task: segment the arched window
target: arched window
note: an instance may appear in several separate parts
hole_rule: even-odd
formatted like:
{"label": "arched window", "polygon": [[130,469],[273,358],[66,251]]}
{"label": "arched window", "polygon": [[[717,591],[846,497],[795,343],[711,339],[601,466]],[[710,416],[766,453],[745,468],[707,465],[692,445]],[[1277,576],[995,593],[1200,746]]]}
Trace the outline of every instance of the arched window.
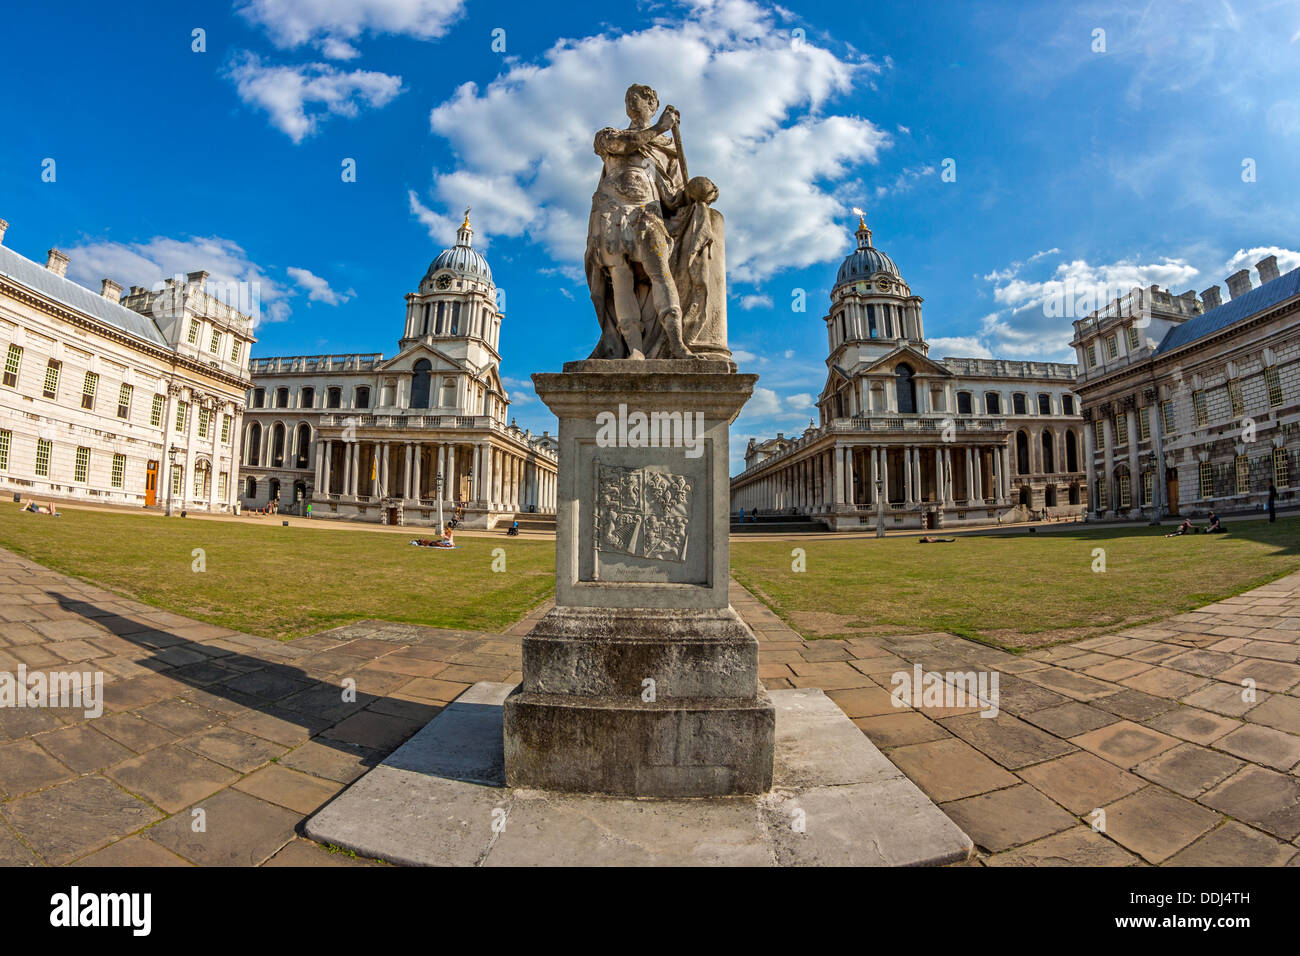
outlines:
{"label": "arched window", "polygon": [[1029,441],[1027,433],[1023,430],[1016,432],[1016,449],[1017,473],[1021,475],[1027,475],[1031,472]]}
{"label": "arched window", "polygon": [[281,387],[276,389],[274,396],[274,406],[278,408],[284,408],[288,407],[289,391],[287,387]]}
{"label": "arched window", "polygon": [[1045,392],[1038,395],[1038,410],[1040,415],[1051,415],[1051,396]]}
{"label": "arched window", "polygon": [[368,408],[370,404],[370,391],[369,387],[363,386],[359,386],[356,391],[356,407],[361,408]]}
{"label": "arched window", "polygon": [[1013,396],[1013,414],[1018,415],[1023,415],[1027,414],[1027,409],[1026,396],[1022,393],[1015,393]]}
{"label": "arched window", "polygon": [[1041,436],[1041,453],[1043,465],[1043,470],[1046,474],[1055,472],[1054,449],[1055,451],[1054,438],[1053,433],[1049,430],[1044,430]]}
{"label": "arched window", "polygon": [[959,392],[957,396],[958,413],[965,415],[972,414],[972,397],[970,392]]}
{"label": "arched window", "polygon": [[876,308],[874,304],[867,304],[867,313],[870,338],[877,338],[879,334],[876,315]]}
{"label": "arched window", "polygon": [[264,407],[265,403],[265,388],[258,388],[253,391],[252,407],[259,408]]}
{"label": "arched window", "polygon": [[436,310],[435,335],[442,335],[444,331],[445,302],[439,300]]}
{"label": "arched window", "polygon": [[1001,414],[1000,409],[1000,393],[990,392],[985,394],[985,409],[987,414],[994,415]]}
{"label": "arched window", "polygon": [[271,479],[269,485],[268,501],[274,500],[278,500],[280,496],[280,481],[277,479]]}
{"label": "arched window", "polygon": [[461,303],[456,301],[452,306],[451,318],[450,335],[459,335]]}
{"label": "arched window", "polygon": [[257,483],[256,479],[252,477],[248,477],[245,482],[244,497],[247,499],[255,499],[257,494]]}
{"label": "arched window", "polygon": [[282,467],[284,463],[285,447],[285,425],[278,422],[272,428],[270,463],[271,467]]}
{"label": "arched window", "polygon": [[314,388],[310,387],[303,387],[300,393],[300,407],[305,408],[312,408],[314,405]]}
{"label": "arched window", "polygon": [[340,387],[330,387],[327,393],[327,407],[336,409],[341,407],[342,392]]}
{"label": "arched window", "polygon": [[905,363],[897,365],[896,372],[897,404],[899,413],[911,414],[916,412],[916,404],[915,387],[913,379],[913,369]]}
{"label": "arched window", "polygon": [[410,408],[430,408],[430,393],[432,366],[429,360],[421,358],[413,365]]}
{"label": "arched window", "polygon": [[1072,473],[1079,471],[1077,445],[1074,431],[1070,430],[1065,433],[1065,441],[1066,471]]}
{"label": "arched window", "polygon": [[245,458],[246,465],[255,467],[260,466],[260,454],[262,438],[262,426],[254,420],[249,426],[247,434],[247,448]]}
{"label": "arched window", "polygon": [[295,449],[295,467],[300,468],[308,467],[311,436],[310,426],[304,422],[299,425],[296,432]]}

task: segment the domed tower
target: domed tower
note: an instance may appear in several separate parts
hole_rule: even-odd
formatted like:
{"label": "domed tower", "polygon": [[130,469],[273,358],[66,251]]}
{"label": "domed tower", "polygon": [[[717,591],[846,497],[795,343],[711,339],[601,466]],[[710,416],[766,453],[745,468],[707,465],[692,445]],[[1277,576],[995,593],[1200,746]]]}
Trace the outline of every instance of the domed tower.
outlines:
{"label": "domed tower", "polygon": [[828,363],[850,368],[860,361],[871,361],[903,346],[909,346],[924,354],[929,350],[924,340],[920,297],[912,295],[892,258],[872,245],[872,233],[861,216],[856,232],[857,246],[844,260],[839,269],[831,295],[831,308],[826,318],[829,352]]}
{"label": "domed tower", "polygon": [[406,295],[407,307],[405,332],[400,342],[402,349],[416,342],[424,341],[444,352],[462,356],[476,366],[499,363],[499,336],[503,313],[498,308],[498,298],[490,267],[485,259],[472,245],[473,232],[467,207],[464,220],[457,232],[455,245],[443,251],[433,260],[415,292]]}

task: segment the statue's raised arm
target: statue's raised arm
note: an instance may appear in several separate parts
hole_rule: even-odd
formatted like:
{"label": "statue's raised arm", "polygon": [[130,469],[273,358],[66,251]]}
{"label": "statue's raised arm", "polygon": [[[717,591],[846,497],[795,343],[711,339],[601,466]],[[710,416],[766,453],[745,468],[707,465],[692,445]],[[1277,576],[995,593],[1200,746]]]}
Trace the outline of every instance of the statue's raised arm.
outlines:
{"label": "statue's raised arm", "polygon": [[599,184],[593,196],[585,263],[590,292],[603,333],[591,358],[729,358],[726,342],[725,289],[722,216],[708,206],[718,197],[715,185],[701,176],[686,182],[679,135],[666,135],[676,130],[681,116],[673,106],[666,106],[656,122],[651,123],[659,104],[654,89],[635,84],[626,91],[625,104],[630,123],[626,129],[605,128],[596,133],[593,147],[604,163]]}

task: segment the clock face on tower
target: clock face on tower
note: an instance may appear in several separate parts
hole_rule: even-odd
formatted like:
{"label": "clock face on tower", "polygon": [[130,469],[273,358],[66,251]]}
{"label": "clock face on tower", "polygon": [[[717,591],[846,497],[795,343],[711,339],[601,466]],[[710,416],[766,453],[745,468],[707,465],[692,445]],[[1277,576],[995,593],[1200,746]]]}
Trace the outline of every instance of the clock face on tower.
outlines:
{"label": "clock face on tower", "polygon": [[452,280],[450,276],[445,274],[437,278],[435,285],[438,290],[445,290],[450,288]]}

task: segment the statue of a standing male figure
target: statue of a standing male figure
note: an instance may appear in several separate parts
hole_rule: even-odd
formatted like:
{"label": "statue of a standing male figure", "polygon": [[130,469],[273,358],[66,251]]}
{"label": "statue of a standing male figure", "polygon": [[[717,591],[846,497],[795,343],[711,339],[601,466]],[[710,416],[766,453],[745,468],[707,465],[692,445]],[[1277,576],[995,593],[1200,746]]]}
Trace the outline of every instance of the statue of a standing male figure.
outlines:
{"label": "statue of a standing male figure", "polygon": [[676,108],[665,106],[657,122],[651,123],[659,104],[656,92],[646,85],[632,85],[624,95],[630,123],[626,129],[604,128],[595,135],[594,150],[604,161],[599,186],[593,195],[585,262],[586,275],[602,333],[590,359],[729,358],[726,337],[724,230],[722,215],[709,207],[719,193],[713,183],[703,176],[687,180]]}

